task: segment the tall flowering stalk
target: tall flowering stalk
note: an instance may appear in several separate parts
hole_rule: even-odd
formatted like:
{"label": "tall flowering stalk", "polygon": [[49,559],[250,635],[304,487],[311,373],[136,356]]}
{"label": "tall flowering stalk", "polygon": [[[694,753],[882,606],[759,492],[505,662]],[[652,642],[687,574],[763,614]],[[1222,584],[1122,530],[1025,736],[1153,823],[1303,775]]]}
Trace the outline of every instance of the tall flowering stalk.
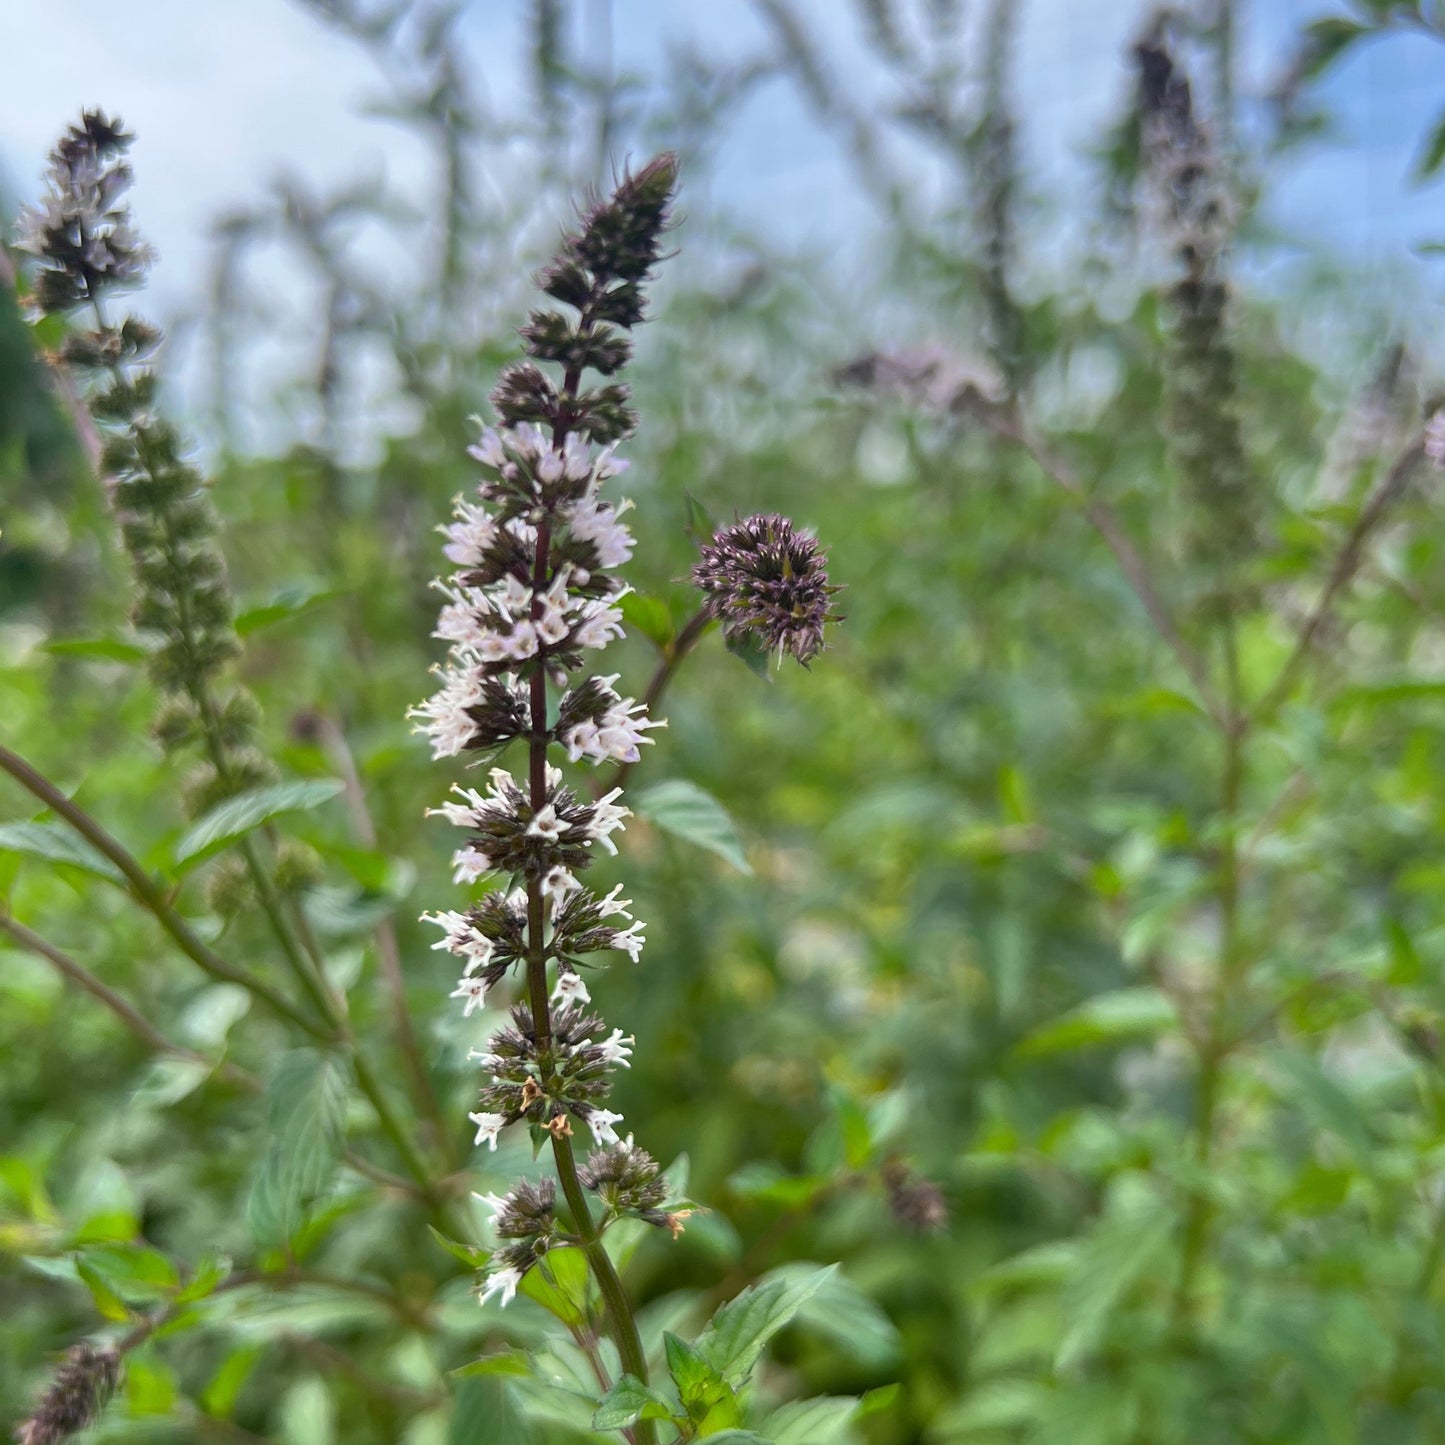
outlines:
{"label": "tall flowering stalk", "polygon": [[[465,910],[426,915],[444,931],[439,944],[465,965],[455,993],[469,1016],[515,964],[525,972],[525,996],[477,1058],[488,1077],[475,1112],[476,1142],[495,1148],[502,1130],[526,1119],[538,1143],[550,1140],[565,1216],[552,1181],[518,1183],[505,1197],[488,1196],[500,1240],[481,1294],[511,1300],[528,1269],[559,1244],[581,1244],[602,1297],[624,1369],[645,1382],[646,1365],[634,1317],[600,1236],[611,1222],[628,1215],[677,1232],[684,1213],[663,1208],[667,1189],[654,1159],[616,1132],[622,1116],[606,1107],[614,1069],[627,1066],[634,1041],[593,1013],[582,971],[590,955],[611,950],[638,959],[644,938],[618,888],[601,897],[578,880],[599,847],[615,853],[614,836],[629,815],[615,789],[596,799],[575,792],[548,759],[551,748],[594,764],[634,762],[655,725],[643,705],[617,694],[615,676],[580,676],[587,654],[622,636],[620,599],[628,589],[613,573],[632,556],[632,536],[600,489],[625,468],[612,448],[634,428],[626,387],[612,379],[583,390],[586,371],[613,379],[631,354],[630,332],[643,318],[643,288],[657,259],[675,187],[676,160],[665,154],[622,182],[611,199],[594,207],[539,279],[543,291],[572,312],[536,309],[521,332],[528,358],[507,368],[491,398],[501,422],[471,452],[487,471],[474,502],[459,499],[444,551],[457,570],[440,587],[446,599],[435,635],[452,644],[439,691],[413,712],[439,759],[470,752],[488,758],[520,739],[527,749],[524,777],[494,767],[485,791],[461,787],[437,811],[468,834],[453,860],[458,885],[496,874],[512,881]],[[595,1145],[580,1168],[572,1144],[580,1125]],[[638,1440],[652,1439],[651,1422],[636,1425]],[[589,1193],[602,1205],[594,1219]]]}
{"label": "tall flowering stalk", "polygon": [[272,780],[275,769],[253,743],[259,711],[248,690],[223,675],[241,649],[233,624],[233,602],[217,537],[218,524],[202,476],[184,460],[184,444],[156,406],[157,376],[146,364],[162,338],[159,331],[135,316],[111,316],[112,303],[145,280],[153,255],[133,226],[127,196],[134,177],[125,157],[134,139],[121,123],[99,111],[86,111],[51,151],[44,202],[21,216],[18,246],[37,261],[30,304],[38,316],[67,316],[71,323],[55,363],[85,398],[99,431],[100,461],[138,586],[133,621],[154,641],[149,672],[166,701],[154,727],[168,753],[195,746],[204,756],[190,780],[185,804],[193,817],[228,796]]}

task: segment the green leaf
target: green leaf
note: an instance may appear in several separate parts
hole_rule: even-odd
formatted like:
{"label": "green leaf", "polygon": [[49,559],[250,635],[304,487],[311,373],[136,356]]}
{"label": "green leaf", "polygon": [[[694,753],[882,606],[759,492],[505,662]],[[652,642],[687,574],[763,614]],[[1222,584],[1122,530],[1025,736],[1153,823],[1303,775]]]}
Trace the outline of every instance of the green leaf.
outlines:
{"label": "green leaf", "polygon": [[229,1418],[233,1412],[241,1391],[250,1375],[264,1352],[265,1346],[259,1343],[242,1343],[235,1346],[219,1367],[201,1396],[201,1404],[211,1414],[224,1419]]}
{"label": "green leaf", "polygon": [[504,1378],[470,1378],[462,1381],[457,1389],[446,1445],[538,1445],[537,1438],[520,1413],[512,1389]]}
{"label": "green leaf", "polygon": [[1054,1392],[1040,1382],[1023,1379],[1001,1379],[984,1382],[971,1390],[957,1405],[947,1411],[938,1423],[951,1432],[977,1432],[1015,1429],[1033,1424],[1039,1417]]}
{"label": "green leaf", "polygon": [[662,599],[654,596],[633,592],[624,596],[618,604],[627,627],[651,640],[660,649],[665,649],[675,636],[675,626],[668,606]]}
{"label": "green leaf", "polygon": [[1022,1056],[1033,1057],[1156,1037],[1176,1030],[1180,1026],[1177,1011],[1171,1000],[1158,989],[1137,986],[1100,994],[1036,1029],[1021,1041],[1017,1050]]}
{"label": "green leaf", "polygon": [[523,1350],[512,1350],[483,1357],[449,1373],[455,1378],[465,1378],[502,1375],[519,1376],[529,1376],[534,1372],[530,1356]]}
{"label": "green leaf", "polygon": [[548,1251],[537,1264],[527,1271],[518,1287],[518,1292],[534,1300],[569,1327],[578,1327],[586,1322],[588,1269],[585,1253],[579,1248],[566,1247]]}
{"label": "green leaf", "polygon": [[201,818],[179,843],[176,852],[177,863],[196,862],[276,816],[286,812],[314,808],[343,792],[344,784],[337,779],[316,779],[271,785],[245,792],[218,805]]}
{"label": "green leaf", "polygon": [[1423,182],[1434,176],[1445,163],[1445,111],[1436,118],[1423,150],[1415,166],[1413,176],[1416,182]]}
{"label": "green leaf", "polygon": [[688,781],[678,779],[656,784],[636,794],[632,804],[637,813],[666,831],[715,853],[747,875],[752,871],[733,823],[723,806],[710,794]]}
{"label": "green leaf", "polygon": [[165,1416],[170,1413],[178,1398],[176,1380],[167,1365],[153,1355],[140,1355],[133,1353],[127,1358],[125,1373],[125,1397],[129,1415],[136,1418]]}
{"label": "green leaf", "polygon": [[247,1219],[256,1238],[263,1244],[278,1244],[294,1237],[313,1206],[330,1188],[344,1145],[346,1108],[350,1079],[346,1061],[334,1054],[302,1047],[284,1055],[267,1091],[268,1144],[248,1202]]}
{"label": "green leaf", "polygon": [[224,1256],[207,1255],[198,1263],[190,1279],[176,1296],[176,1303],[189,1303],[209,1297],[215,1289],[231,1273],[231,1261]]}
{"label": "green leaf", "polygon": [[1373,32],[1374,26],[1340,17],[1319,19],[1307,27],[1304,48],[1299,67],[1301,78],[1314,79],[1343,54],[1346,48],[1362,37]]}
{"label": "green leaf", "polygon": [[113,637],[53,639],[44,645],[44,650],[54,655],[121,662],[134,664],[145,661],[150,654],[148,649],[136,642]]}
{"label": "green leaf", "polygon": [[751,633],[734,633],[725,637],[724,642],[726,650],[740,661],[753,673],[765,681],[772,682],[771,663],[773,656]]}
{"label": "green leaf", "polygon": [[490,1253],[487,1250],[465,1244],[455,1240],[444,1234],[429,1223],[427,1227],[431,1236],[442,1249],[462,1263],[473,1269],[479,1268],[486,1263]]}
{"label": "green leaf", "polygon": [[[888,1315],[849,1278],[841,1272],[835,1272],[820,1284],[798,1311],[798,1320],[801,1325],[830,1339],[845,1356],[876,1368],[886,1366],[896,1360],[900,1346],[898,1332]],[[814,1267],[801,1263],[782,1266],[770,1273],[772,1278],[792,1283],[805,1280]]]}
{"label": "green leaf", "polygon": [[716,522],[709,510],[693,496],[691,492],[684,490],[683,497],[685,517],[684,527],[687,534],[694,542],[700,546],[711,541],[718,530]]}
{"label": "green leaf", "polygon": [[131,1312],[120,1296],[95,1266],[82,1256],[75,1259],[76,1272],[89,1291],[98,1310],[105,1319],[122,1322],[130,1320]]}
{"label": "green leaf", "polygon": [[28,821],[0,825],[0,852],[11,851],[22,855],[70,865],[117,884],[124,885],[124,877],[117,867],[67,826],[51,822]]}
{"label": "green leaf", "polygon": [[[1086,1356],[1098,1341],[1109,1317],[1137,1280],[1157,1269],[1166,1254],[1175,1223],[1175,1212],[1140,1182],[1137,1187],[1120,1187],[1115,1204],[1084,1240],[1061,1294],[1062,1312],[1069,1325],[1055,1356],[1056,1369],[1066,1370]],[[1132,1186],[1137,1182],[1127,1177],[1122,1184]]]}
{"label": "green leaf", "polygon": [[691,1344],[670,1332],[665,1332],[663,1337],[668,1367],[682,1403],[690,1418],[697,1421],[703,1420],[716,1405],[734,1398],[734,1392],[709,1361]]}
{"label": "green leaf", "polygon": [[613,1385],[601,1402],[593,1417],[593,1428],[600,1430],[624,1429],[641,1419],[671,1419],[673,1412],[668,1401],[630,1374],[623,1374]]}
{"label": "green leaf", "polygon": [[772,1445],[767,1437],[751,1430],[739,1429],[729,1429],[706,1437],[715,1445]]}
{"label": "green leaf", "polygon": [[242,638],[264,628],[297,616],[321,602],[339,595],[337,590],[309,583],[297,583],[280,589],[269,602],[240,611],[234,621],[235,632]]}
{"label": "green leaf", "polygon": [[737,1386],[747,1377],[768,1341],[792,1320],[804,1303],[832,1276],[838,1266],[827,1266],[800,1277],[763,1281],[744,1290],[733,1300],[723,1305],[714,1315],[697,1342],[697,1350],[732,1385]]}
{"label": "green leaf", "polygon": [[775,1445],[826,1445],[849,1438],[848,1425],[857,1412],[858,1400],[848,1397],[819,1397],[784,1405],[768,1416],[762,1425],[762,1433]]}
{"label": "green leaf", "polygon": [[1315,1057],[1295,1050],[1279,1050],[1270,1056],[1281,1075],[1287,1091],[1305,1114],[1319,1127],[1338,1137],[1352,1152],[1361,1166],[1368,1169],[1372,1155],[1372,1142],[1364,1114],[1356,1100],[1337,1082],[1323,1071]]}

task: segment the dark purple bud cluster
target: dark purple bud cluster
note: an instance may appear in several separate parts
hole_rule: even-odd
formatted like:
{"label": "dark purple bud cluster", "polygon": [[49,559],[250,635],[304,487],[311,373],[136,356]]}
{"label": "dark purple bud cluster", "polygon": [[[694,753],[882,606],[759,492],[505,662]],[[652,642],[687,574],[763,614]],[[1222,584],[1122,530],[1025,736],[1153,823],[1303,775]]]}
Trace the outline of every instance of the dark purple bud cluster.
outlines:
{"label": "dark purple bud cluster", "polygon": [[121,1357],[114,1349],[100,1349],[87,1341],[72,1348],[31,1415],[18,1426],[15,1435],[16,1445],[62,1445],[85,1430],[97,1420],[118,1384],[121,1370]]}
{"label": "dark purple bud cluster", "polygon": [[560,1008],[551,1018],[551,1037],[540,1039],[528,1007],[518,1004],[509,1011],[511,1022],[492,1036],[488,1051],[473,1055],[494,1078],[480,1093],[481,1110],[469,1116],[478,1127],[478,1142],[493,1142],[501,1128],[523,1118],[554,1131],[571,1134],[569,1115],[590,1127],[598,1143],[613,1143],[617,1137],[611,1126],[622,1117],[597,1106],[611,1091],[611,1072],[617,1065],[628,1067],[633,1039],[614,1029],[607,1038],[593,1038],[605,1028],[600,1016],[575,1003]]}
{"label": "dark purple bud cluster", "polygon": [[646,1151],[625,1140],[606,1148],[593,1151],[578,1173],[582,1183],[599,1197],[616,1214],[633,1215],[660,1227],[668,1227],[668,1216],[660,1207],[667,1198],[669,1190],[658,1164]]}
{"label": "dark purple bud cluster", "polygon": [[825,623],[839,619],[829,611],[829,597],[839,589],[828,584],[825,551],[812,536],[797,530],[789,519],[776,515],[756,515],[721,530],[702,549],[701,560],[693,567],[692,578],[706,596],[706,606],[729,638],[752,637],[768,651],[789,652],[805,665],[823,648]]}

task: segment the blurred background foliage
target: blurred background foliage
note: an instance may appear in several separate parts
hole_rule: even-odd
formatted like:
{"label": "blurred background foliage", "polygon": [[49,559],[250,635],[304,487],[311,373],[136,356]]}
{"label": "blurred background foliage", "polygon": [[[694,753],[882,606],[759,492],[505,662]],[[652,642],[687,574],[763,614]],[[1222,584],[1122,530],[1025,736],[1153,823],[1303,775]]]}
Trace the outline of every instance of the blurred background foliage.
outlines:
{"label": "blurred background foliage", "polygon": [[[345,795],[273,819],[325,863],[298,895],[387,1095],[412,1117],[377,929],[395,929],[409,1010],[445,1120],[451,1195],[500,1187],[524,1160],[468,1148],[476,1025],[445,1001],[454,977],[416,915],[451,903],[445,829],[422,818],[448,782],[404,724],[434,662],[436,527],[473,475],[464,449],[570,196],[663,143],[682,152],[687,215],[636,364],[634,632],[619,658],[635,693],[695,604],[684,579],[706,519],[780,509],[825,541],[846,619],[815,666],[754,676],[711,635],[679,672],[635,787],[687,779],[727,809],[750,871],[640,818],[609,865],[650,925],[644,962],[602,975],[593,997],[639,1041],[616,1105],[658,1158],[690,1160],[689,1194],[713,1207],[676,1243],[648,1239],[627,1267],[653,1338],[773,1269],[840,1259],[843,1279],[777,1343],[758,1398],[882,1391],[835,1439],[1053,1445],[1424,1442],[1445,1431],[1445,1077],[1441,1073],[1445,565],[1436,474],[1409,451],[1433,400],[1430,343],[1326,258],[1288,286],[1262,284],[1279,239],[1256,222],[1262,197],[1324,118],[1314,84],[1354,46],[1441,30],[1434,4],[1362,2],[1300,32],[1296,62],[1267,100],[1236,94],[1229,0],[1138,19],[1191,73],[1233,272],[1223,327],[1189,360],[1176,237],[1163,225],[1137,98],[1097,142],[1072,274],[1030,272],[1019,239],[1060,220],[1019,169],[1010,1],[839,0],[836,23],[864,39],[897,104],[860,109],[830,70],[829,45],[786,0],[755,0],[771,45],[746,63],[678,52],[666,77],[618,76],[588,59],[567,0],[530,5],[532,103],[522,118],[491,115],[455,43],[452,9],[307,0],[306,8],[375,55],[388,111],[433,149],[440,189],[425,226],[372,184],[321,196],[288,182],[220,220],[209,294],[195,300],[184,420],[208,464],[266,749],[287,780],[341,778]],[[0,909],[130,1001],[175,1048],[159,1054],[11,930],[0,936],[0,1402],[10,1424],[75,1339],[165,1321],[130,1352],[126,1384],[94,1439],[493,1444],[587,1440],[586,1413],[509,1380],[448,1374],[485,1351],[542,1337],[535,1305],[480,1309],[361,1096],[298,1065],[300,1038],[237,987],[207,980],[30,794],[0,786]],[[187,865],[181,776],[149,738],[156,705],[104,494],[11,287],[0,288],[0,737],[120,837],[214,948],[280,985],[273,945],[253,909],[217,912],[224,855]],[[761,78],[783,76],[836,138],[884,223],[863,275],[768,242],[707,197],[735,108]],[[272,348],[261,246],[305,278],[301,344]],[[1192,460],[1181,436],[1236,418],[1244,511],[1220,510],[1218,432]],[[1163,639],[1101,528],[1136,548],[1180,637]],[[1287,664],[1363,518],[1369,534],[1294,670]],[[924,194],[892,157],[900,138],[929,150],[946,180]],[[947,1197],[947,1227],[917,1232],[905,1220],[925,1178]],[[367,247],[393,227],[410,239],[408,268],[369,266]],[[268,411],[242,419],[240,376],[262,377]],[[1445,145],[1424,135],[1418,168],[1428,178]]]}

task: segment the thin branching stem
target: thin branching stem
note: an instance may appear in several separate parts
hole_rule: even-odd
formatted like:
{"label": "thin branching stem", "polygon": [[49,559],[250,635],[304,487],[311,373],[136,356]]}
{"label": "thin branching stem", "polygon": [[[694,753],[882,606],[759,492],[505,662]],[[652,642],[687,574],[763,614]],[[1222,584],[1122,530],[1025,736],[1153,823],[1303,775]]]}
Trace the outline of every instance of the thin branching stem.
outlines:
{"label": "thin branching stem", "polygon": [[0,744],[0,768],[67,823],[121,872],[129,892],[152,916],[192,961],[213,978],[240,986],[314,1039],[327,1043],[334,1042],[334,1034],[261,979],[227,962],[204,942],[171,907],[165,893],[134,856],[83,809],[73,802],[62,790],[12,750]]}
{"label": "thin branching stem", "polygon": [[1301,673],[1317,645],[1338,600],[1364,564],[1366,543],[1402,496],[1415,469],[1426,455],[1423,433],[1411,440],[1367,499],[1334,562],[1320,596],[1300,630],[1293,650],[1269,691],[1253,711],[1254,723],[1261,725],[1269,721],[1291,695]]}
{"label": "thin branching stem", "polygon": [[1161,594],[1144,559],[1111,508],[1092,495],[1075,472],[1032,433],[1016,410],[990,407],[978,412],[996,434],[1020,447],[1075,504],[1110,549],[1120,569],[1162,640],[1166,643],[1190,681],[1202,705],[1218,725],[1227,728],[1229,715],[1218,694],[1203,658],[1183,636]]}

